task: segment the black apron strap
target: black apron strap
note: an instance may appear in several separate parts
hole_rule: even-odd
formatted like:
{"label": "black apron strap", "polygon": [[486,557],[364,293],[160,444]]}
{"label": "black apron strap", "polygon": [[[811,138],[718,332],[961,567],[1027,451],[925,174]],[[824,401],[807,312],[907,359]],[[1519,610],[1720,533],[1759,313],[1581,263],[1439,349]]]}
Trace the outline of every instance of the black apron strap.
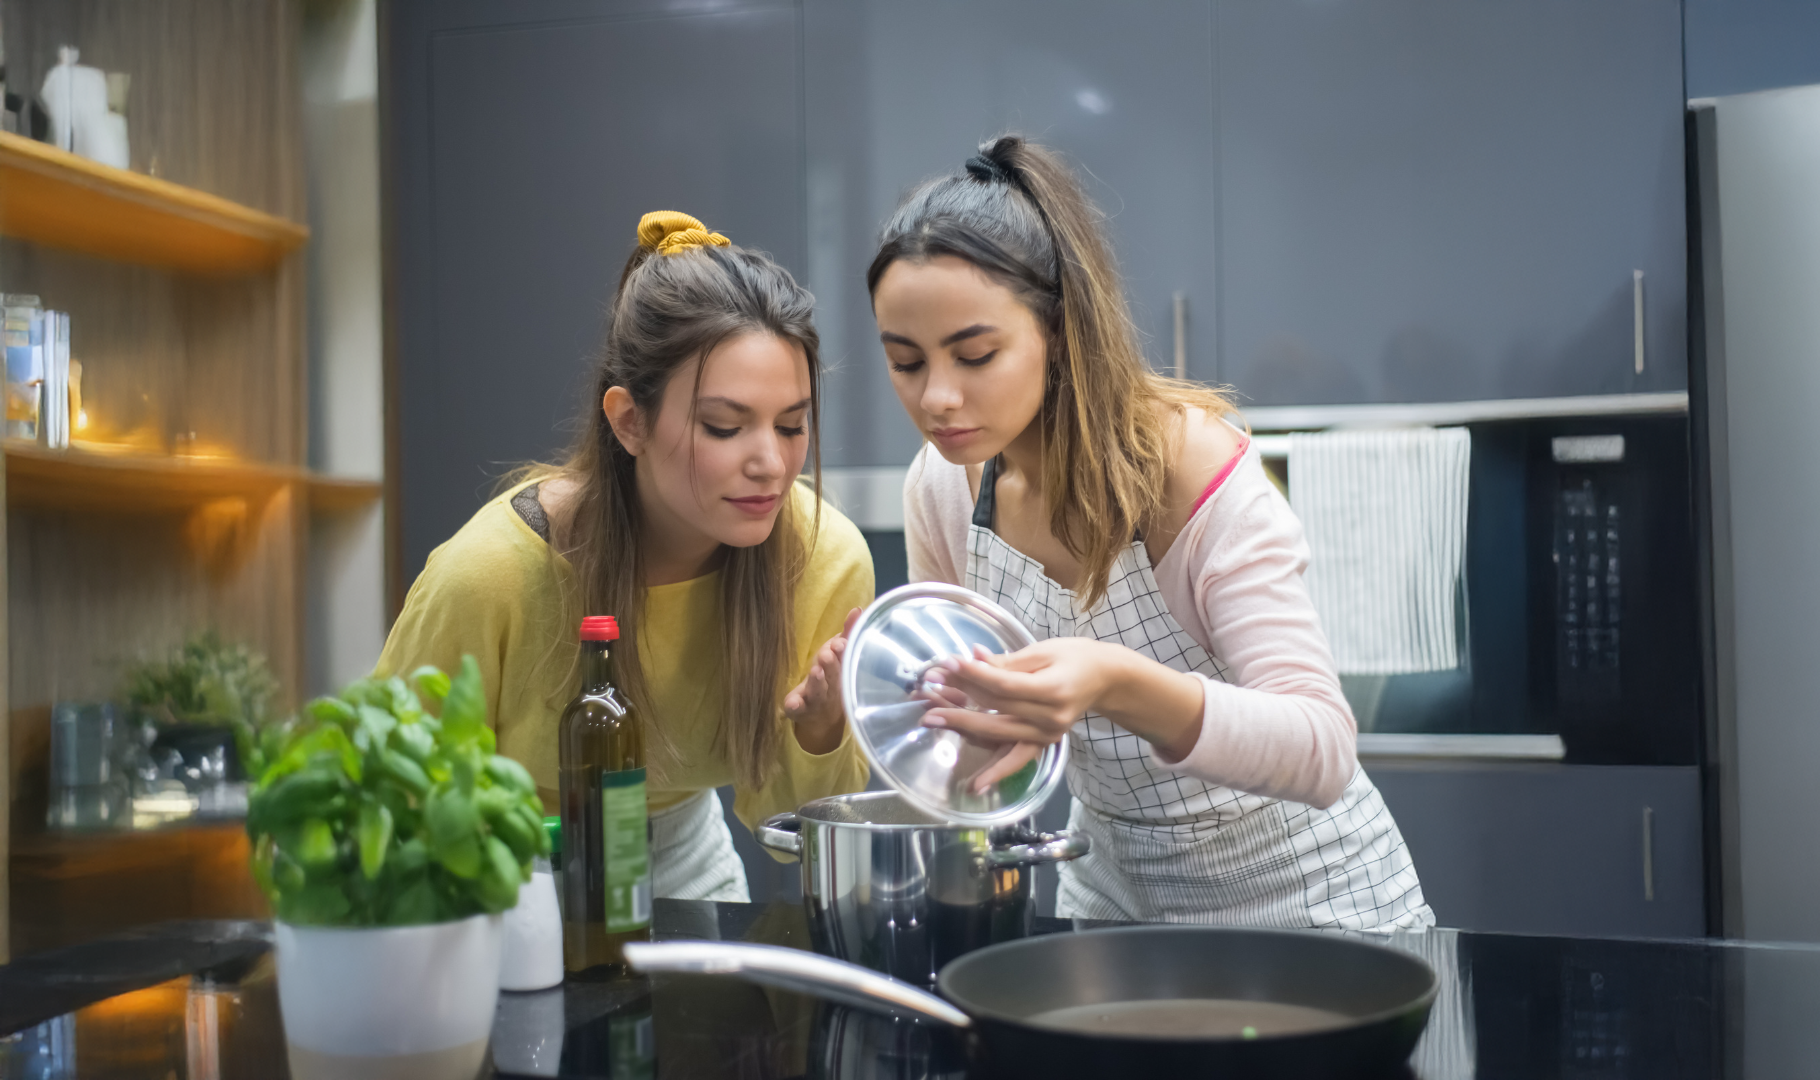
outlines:
{"label": "black apron strap", "polygon": [[981,477],[979,491],[972,517],[972,524],[992,532],[995,517],[996,501],[996,482],[999,460],[996,455],[984,464]]}

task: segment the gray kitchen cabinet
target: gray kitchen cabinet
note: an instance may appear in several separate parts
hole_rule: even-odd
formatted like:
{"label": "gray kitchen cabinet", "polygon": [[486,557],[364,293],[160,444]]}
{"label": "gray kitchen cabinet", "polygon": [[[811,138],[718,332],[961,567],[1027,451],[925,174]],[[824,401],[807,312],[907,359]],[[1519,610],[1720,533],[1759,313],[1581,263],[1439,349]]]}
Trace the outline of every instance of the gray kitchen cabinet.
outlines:
{"label": "gray kitchen cabinet", "polygon": [[454,533],[489,495],[498,476],[513,464],[556,454],[570,437],[603,329],[603,314],[644,212],[666,208],[690,212],[743,245],[767,250],[800,275],[803,265],[801,98],[797,12],[791,3],[720,3],[701,7],[629,0],[556,0],[530,5],[504,0],[401,0],[386,9],[387,132],[396,376],[398,476],[403,579],[412,580],[431,549]]}
{"label": "gray kitchen cabinet", "polygon": [[[1592,766],[1365,761],[1365,767],[1393,815],[1412,855],[1426,898],[1442,926],[1469,930],[1560,935],[1694,937],[1705,935],[1699,775],[1694,767]],[[1070,800],[1065,783],[1035,817],[1039,830],[1065,828]],[[1036,900],[1040,914],[1053,915],[1057,875],[1053,866],[1038,869]],[[1645,857],[1646,809],[1649,856]]]}
{"label": "gray kitchen cabinet", "polygon": [[1396,820],[1410,850],[1427,899],[1441,925],[1473,930],[1568,935],[1691,937],[1705,935],[1700,779],[1696,767],[1451,764],[1398,764],[1366,760],[1366,768]]}
{"label": "gray kitchen cabinet", "polygon": [[[1674,390],[1686,388],[1685,229],[1681,11],[1677,0],[1532,0],[1520,3],[1458,3],[1451,0],[1366,0],[1352,4],[1218,0],[1217,24],[1219,376],[1256,404],[1416,402]],[[1633,271],[1643,271],[1643,371],[1636,371]]]}
{"label": "gray kitchen cabinet", "polygon": [[1172,297],[1185,294],[1187,372],[1209,380],[1215,376],[1212,338],[1202,327],[1213,303],[1213,12],[1211,0],[923,0],[804,0],[809,274],[830,364],[826,460],[833,465],[903,465],[921,444],[891,389],[864,281],[880,226],[909,188],[926,177],[957,169],[986,137],[1009,131],[1022,133],[1069,154],[1107,220],[1136,320],[1152,363],[1168,369],[1174,354]]}

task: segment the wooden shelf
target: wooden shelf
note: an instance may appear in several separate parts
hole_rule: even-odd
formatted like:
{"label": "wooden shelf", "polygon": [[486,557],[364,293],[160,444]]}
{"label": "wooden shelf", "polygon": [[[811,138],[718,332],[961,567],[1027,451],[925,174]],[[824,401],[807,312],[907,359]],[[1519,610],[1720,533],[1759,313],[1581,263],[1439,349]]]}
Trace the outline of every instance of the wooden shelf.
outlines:
{"label": "wooden shelf", "polygon": [[380,482],[327,477],[297,467],[231,460],[91,452],[82,450],[49,451],[27,441],[5,440],[6,502],[11,507],[69,510],[131,512],[189,509],[218,499],[241,498],[261,504],[286,485],[305,486],[312,509],[346,511],[380,499],[384,489]]}
{"label": "wooden shelf", "polygon": [[41,832],[41,821],[17,824],[9,861],[14,955],[72,944],[161,920],[185,918],[269,919],[269,906],[250,873],[251,849],[244,822],[194,822],[155,830],[77,833]]}
{"label": "wooden shelf", "polygon": [[307,227],[206,193],[133,172],[112,168],[18,135],[0,132],[0,234],[120,261],[169,267],[202,274],[240,274],[269,268],[306,241]]}
{"label": "wooden shelf", "polygon": [[327,513],[342,513],[363,508],[380,500],[384,493],[383,483],[379,481],[312,475],[309,481],[309,499],[312,510]]}

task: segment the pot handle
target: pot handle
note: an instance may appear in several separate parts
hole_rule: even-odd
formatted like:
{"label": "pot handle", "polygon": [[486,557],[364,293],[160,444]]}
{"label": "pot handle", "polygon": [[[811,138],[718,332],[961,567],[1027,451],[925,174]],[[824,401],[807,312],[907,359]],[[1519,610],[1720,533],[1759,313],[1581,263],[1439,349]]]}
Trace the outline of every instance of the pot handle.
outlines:
{"label": "pot handle", "polygon": [[672,941],[668,942],[626,942],[622,947],[626,963],[637,972],[731,975],[753,982],[798,992],[888,1016],[932,1020],[963,1029],[973,1024],[968,1015],[943,999],[911,985],[853,964],[797,949],[767,945],[713,941]]}
{"label": "pot handle", "polygon": [[802,847],[801,822],[795,812],[783,812],[768,818],[755,831],[756,838],[761,845],[772,850],[787,854],[800,856]]}
{"label": "pot handle", "polygon": [[1035,834],[1031,842],[990,849],[987,856],[988,862],[995,866],[1014,866],[1035,865],[1073,860],[1088,853],[1091,845],[1088,837],[1080,833],[1064,832]]}

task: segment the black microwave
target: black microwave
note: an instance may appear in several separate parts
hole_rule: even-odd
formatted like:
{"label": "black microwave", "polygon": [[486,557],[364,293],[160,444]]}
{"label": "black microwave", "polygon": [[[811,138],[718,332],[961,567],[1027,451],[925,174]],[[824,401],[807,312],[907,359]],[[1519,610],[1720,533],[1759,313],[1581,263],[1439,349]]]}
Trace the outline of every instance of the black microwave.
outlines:
{"label": "black microwave", "polygon": [[1447,733],[1559,734],[1570,764],[1693,765],[1701,756],[1702,674],[1688,421],[1684,415],[1519,419],[1473,424],[1467,544],[1460,622],[1463,662],[1457,671],[1390,677],[1376,712],[1375,730]]}

